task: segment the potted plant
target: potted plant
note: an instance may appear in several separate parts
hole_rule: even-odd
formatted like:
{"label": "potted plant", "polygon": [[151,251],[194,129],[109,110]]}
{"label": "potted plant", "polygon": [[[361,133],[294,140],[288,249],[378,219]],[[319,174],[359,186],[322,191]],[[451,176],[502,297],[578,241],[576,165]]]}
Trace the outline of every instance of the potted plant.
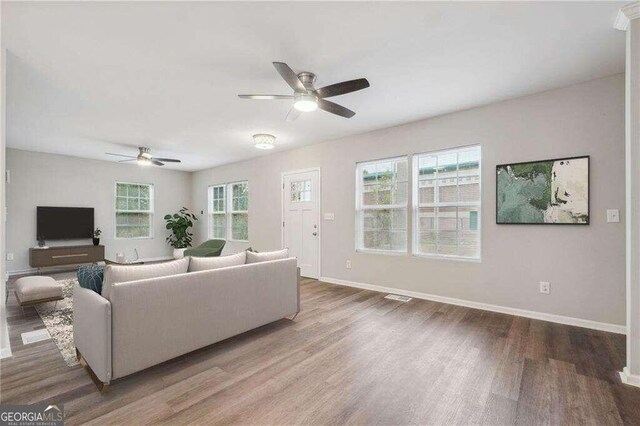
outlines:
{"label": "potted plant", "polygon": [[100,229],[101,228],[96,228],[93,232],[93,242],[94,246],[98,246],[100,242],[100,238],[99,238],[102,232]]}
{"label": "potted plant", "polygon": [[184,257],[184,251],[191,245],[193,234],[189,230],[193,225],[194,220],[195,221],[199,219],[185,207],[184,207],[179,210],[179,212],[172,215],[168,214],[164,217],[166,224],[166,229],[170,230],[173,233],[167,237],[166,240],[174,249],[173,256],[176,260]]}

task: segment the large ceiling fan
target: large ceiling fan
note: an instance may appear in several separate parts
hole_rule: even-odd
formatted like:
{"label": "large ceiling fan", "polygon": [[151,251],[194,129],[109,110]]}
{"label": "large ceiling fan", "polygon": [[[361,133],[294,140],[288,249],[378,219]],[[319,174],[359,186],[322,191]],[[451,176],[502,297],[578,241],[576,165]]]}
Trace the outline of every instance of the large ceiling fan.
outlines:
{"label": "large ceiling fan", "polygon": [[325,98],[342,95],[370,87],[369,82],[364,78],[357,79],[334,84],[318,89],[313,88],[316,79],[316,75],[310,72],[301,72],[297,74],[285,63],[281,62],[273,62],[273,64],[280,75],[295,92],[291,95],[237,95],[241,98],[246,99],[275,100],[294,100],[294,104],[286,118],[287,121],[293,121],[299,116],[301,112],[308,112],[313,111],[319,108],[323,110],[346,118],[350,118],[354,116],[355,112],[333,102],[326,100]]}
{"label": "large ceiling fan", "polygon": [[137,156],[126,155],[114,153],[105,153],[109,155],[124,157],[129,158],[125,160],[121,160],[118,162],[124,162],[137,161],[139,165],[149,165],[164,166],[164,162],[169,162],[180,163],[182,160],[167,158],[157,158],[152,156],[149,148],[143,147],[139,147],[139,152]]}

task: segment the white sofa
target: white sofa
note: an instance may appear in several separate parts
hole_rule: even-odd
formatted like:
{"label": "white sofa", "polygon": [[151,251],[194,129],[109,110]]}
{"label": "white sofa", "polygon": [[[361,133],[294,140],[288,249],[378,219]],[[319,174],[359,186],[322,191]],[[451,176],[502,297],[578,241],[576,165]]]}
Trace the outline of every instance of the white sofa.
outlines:
{"label": "white sofa", "polygon": [[83,358],[100,390],[112,380],[125,376],[214,343],[297,313],[300,309],[299,288],[299,273],[295,258],[283,259],[183,274],[113,284],[109,300],[91,290],[75,285],[74,290],[74,337],[78,358]]}

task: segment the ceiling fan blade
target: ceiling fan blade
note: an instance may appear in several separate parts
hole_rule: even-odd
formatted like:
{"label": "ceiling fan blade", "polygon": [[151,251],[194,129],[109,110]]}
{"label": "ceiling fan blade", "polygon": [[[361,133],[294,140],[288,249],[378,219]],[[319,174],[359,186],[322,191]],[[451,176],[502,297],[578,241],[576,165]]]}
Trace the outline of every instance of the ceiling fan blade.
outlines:
{"label": "ceiling fan blade", "polygon": [[335,103],[322,99],[318,99],[318,107],[323,110],[332,113],[346,118],[350,118],[354,116],[355,112]]}
{"label": "ceiling fan blade", "polygon": [[297,92],[306,92],[306,88],[300,80],[297,75],[286,63],[280,62],[273,62],[274,66],[283,79]]}
{"label": "ceiling fan blade", "polygon": [[334,84],[321,88],[317,90],[317,94],[322,98],[337,96],[356,91],[364,89],[371,86],[366,78],[360,78],[362,79],[357,79]]}
{"label": "ceiling fan blade", "polygon": [[154,159],[150,160],[152,164],[159,166],[164,166],[164,163],[161,162]]}
{"label": "ceiling fan blade", "polygon": [[153,157],[153,159],[158,161],[165,162],[170,162],[179,163],[182,161],[178,159],[163,158],[159,158]]}
{"label": "ceiling fan blade", "polygon": [[133,159],[120,160],[117,162],[121,163],[126,162],[137,161],[137,158],[131,158]]}
{"label": "ceiling fan blade", "polygon": [[287,114],[286,119],[284,119],[288,122],[291,122],[297,119],[301,113],[300,111],[293,107],[292,107]]}
{"label": "ceiling fan blade", "polygon": [[246,99],[270,100],[289,100],[294,98],[293,95],[260,95],[256,94],[252,95],[248,95],[242,94],[244,95],[238,95],[239,98]]}
{"label": "ceiling fan blade", "polygon": [[114,153],[106,153],[104,154],[110,155],[123,157],[132,158],[137,158],[136,156],[126,155]]}

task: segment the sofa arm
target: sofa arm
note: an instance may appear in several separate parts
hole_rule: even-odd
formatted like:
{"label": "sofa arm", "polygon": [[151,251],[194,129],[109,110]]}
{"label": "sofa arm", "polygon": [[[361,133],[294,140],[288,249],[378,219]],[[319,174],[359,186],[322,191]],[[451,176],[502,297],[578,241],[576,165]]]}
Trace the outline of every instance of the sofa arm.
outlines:
{"label": "sofa arm", "polygon": [[93,290],[82,288],[77,282],[73,289],[73,303],[74,325],[73,330],[75,346],[98,379],[107,385],[111,379],[111,364],[112,360],[111,351],[111,303]]}

